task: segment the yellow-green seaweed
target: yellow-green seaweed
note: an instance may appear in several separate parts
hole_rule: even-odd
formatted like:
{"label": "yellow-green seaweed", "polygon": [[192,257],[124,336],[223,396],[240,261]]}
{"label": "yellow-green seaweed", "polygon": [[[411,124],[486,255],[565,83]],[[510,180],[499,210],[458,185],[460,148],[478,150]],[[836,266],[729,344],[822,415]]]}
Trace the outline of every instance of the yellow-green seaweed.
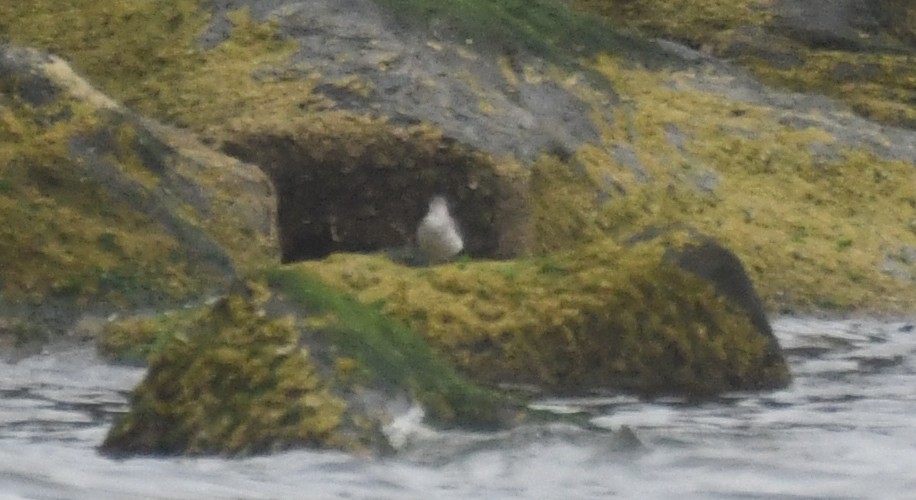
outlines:
{"label": "yellow-green seaweed", "polygon": [[769,32],[778,3],[771,0],[704,0],[692,2],[609,0],[574,0],[575,8],[603,16],[616,26],[625,26],[655,36],[675,39],[715,54],[734,58],[767,82],[806,92],[822,92],[846,101],[859,113],[877,121],[912,128],[916,125],[916,110],[912,105],[916,91],[913,82],[916,77],[916,66],[913,62],[913,44],[916,39],[916,4],[903,0],[885,0],[872,6],[882,24],[878,33],[859,32],[862,43],[874,45],[862,50],[830,50],[807,46],[795,40]]}
{"label": "yellow-green seaweed", "polygon": [[115,454],[214,454],[237,455],[269,452],[292,447],[306,446],[360,450],[359,440],[340,432],[347,403],[332,393],[300,341],[299,331],[292,317],[275,318],[266,315],[256,300],[241,294],[233,294],[221,300],[198,316],[185,331],[178,332],[157,352],[153,353],[146,378],[133,390],[131,410],[114,424],[102,446],[103,450]]}
{"label": "yellow-green seaweed", "polygon": [[[664,245],[658,242],[636,244],[630,249],[605,239],[569,250],[537,258],[503,262],[483,261],[465,262],[424,269],[406,269],[377,256],[338,255],[319,262],[302,263],[292,266],[312,273],[368,303],[378,303],[383,311],[425,335],[433,347],[473,380],[489,383],[509,382],[533,385],[568,394],[593,389],[624,389],[646,394],[667,393],[701,397],[731,389],[772,387],[787,383],[788,373],[784,360],[770,358],[772,340],[753,328],[747,316],[716,295],[711,285],[663,260]],[[688,236],[673,236],[669,243]]]}
{"label": "yellow-green seaweed", "polygon": [[452,366],[431,349],[424,338],[397,320],[384,314],[374,306],[360,303],[347,294],[328,286],[309,272],[304,272],[297,266],[287,266],[268,271],[268,281],[280,290],[293,303],[310,313],[307,323],[319,336],[326,337],[333,349],[338,373],[351,383],[384,390],[407,389],[424,407],[428,421],[440,426],[461,426],[467,428],[492,428],[504,425],[519,403],[506,396],[482,387],[456,373]]}

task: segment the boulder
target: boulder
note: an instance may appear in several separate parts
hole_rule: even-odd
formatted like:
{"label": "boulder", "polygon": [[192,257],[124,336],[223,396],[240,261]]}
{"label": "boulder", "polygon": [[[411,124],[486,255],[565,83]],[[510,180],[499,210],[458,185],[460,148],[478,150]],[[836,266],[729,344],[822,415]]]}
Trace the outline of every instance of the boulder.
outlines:
{"label": "boulder", "polygon": [[4,168],[0,182],[0,214],[4,220],[0,248],[4,268],[0,284],[0,315],[24,318],[37,330],[66,331],[82,313],[105,314],[124,307],[167,308],[219,292],[239,275],[276,257],[277,249],[273,187],[259,169],[209,150],[183,132],[134,115],[87,83],[60,58],[37,50],[0,44],[0,139],[5,145],[0,155]]}
{"label": "boulder", "polygon": [[517,402],[466,382],[429,350],[421,338],[369,307],[361,305],[309,277],[283,270],[272,270],[268,282],[236,282],[228,294],[209,306],[156,316],[131,318],[108,324],[101,336],[102,352],[113,359],[145,357],[150,367],[144,379],[132,392],[129,411],[115,422],[100,449],[113,456],[221,454],[235,456],[265,453],[297,447],[333,448],[359,454],[380,454],[390,452],[393,444],[383,428],[414,405],[421,405],[428,421],[444,427],[489,428],[506,425],[518,411]]}
{"label": "boulder", "polygon": [[598,391],[626,391],[648,396],[665,395],[705,398],[725,391],[782,387],[790,381],[787,365],[738,259],[729,251],[687,231],[676,232],[622,246],[606,239],[540,257],[502,262],[465,262],[419,269],[404,268],[382,257],[339,255],[321,261],[296,264],[293,269],[318,275],[321,279],[352,294],[367,303],[380,303],[383,311],[421,333],[433,347],[470,379],[487,384],[531,385],[549,393],[569,396]]}

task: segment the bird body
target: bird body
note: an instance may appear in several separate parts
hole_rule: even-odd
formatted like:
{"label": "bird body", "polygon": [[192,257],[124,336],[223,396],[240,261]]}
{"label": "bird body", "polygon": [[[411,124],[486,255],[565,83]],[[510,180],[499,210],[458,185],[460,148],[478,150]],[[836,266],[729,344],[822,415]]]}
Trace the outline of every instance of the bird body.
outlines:
{"label": "bird body", "polygon": [[441,196],[436,196],[431,199],[428,212],[419,225],[417,232],[417,243],[420,251],[429,262],[443,262],[447,261],[459,253],[463,248],[463,242],[455,221],[450,214],[446,200]]}

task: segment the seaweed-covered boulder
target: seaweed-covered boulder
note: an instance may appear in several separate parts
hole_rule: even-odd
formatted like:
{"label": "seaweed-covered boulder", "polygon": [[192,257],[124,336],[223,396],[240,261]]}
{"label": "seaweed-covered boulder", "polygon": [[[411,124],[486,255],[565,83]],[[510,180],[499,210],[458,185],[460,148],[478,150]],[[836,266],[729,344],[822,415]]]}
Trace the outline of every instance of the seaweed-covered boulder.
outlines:
{"label": "seaweed-covered boulder", "polygon": [[729,390],[774,388],[790,381],[786,363],[770,330],[756,323],[749,311],[718,291],[716,282],[685,269],[665,254],[673,250],[689,256],[693,245],[707,244],[687,231],[676,231],[655,239],[624,247],[606,239],[538,258],[505,262],[467,262],[416,270],[402,268],[379,257],[340,255],[318,262],[297,264],[293,269],[306,270],[370,303],[380,302],[384,311],[423,333],[432,345],[471,379],[487,383],[533,384],[550,392],[569,395],[594,390],[625,390],[647,395],[670,394],[701,398]]}
{"label": "seaweed-covered boulder", "polygon": [[659,238],[664,241],[677,231],[685,231],[690,234],[689,240],[678,245],[669,247],[666,253],[666,259],[677,264],[680,268],[693,274],[713,285],[718,293],[743,310],[760,333],[770,337],[775,337],[767,317],[765,309],[753,284],[738,256],[713,238],[702,234],[689,227],[652,228],[628,239],[628,245]]}
{"label": "seaweed-covered boulder", "polygon": [[359,453],[384,453],[392,448],[383,427],[415,402],[422,405],[427,421],[438,425],[482,428],[505,425],[517,411],[515,402],[464,380],[428,348],[422,338],[368,306],[362,305],[325,286],[313,278],[283,270],[270,272],[273,289],[254,282],[233,286],[233,291],[210,306],[181,312],[126,319],[110,323],[101,334],[102,353],[116,360],[148,360],[149,372],[132,393],[129,412],[114,423],[101,449],[113,455],[163,454],[211,454],[244,455],[297,447],[330,448]]}
{"label": "seaweed-covered boulder", "polygon": [[109,452],[119,454],[154,453],[177,454],[233,454],[265,452],[297,446],[354,448],[357,441],[348,438],[341,432],[346,405],[343,400],[331,393],[305,348],[300,345],[298,332],[290,318],[269,318],[256,308],[249,298],[236,294],[224,298],[191,323],[191,328],[174,336],[161,351],[152,356],[148,374],[133,393],[130,412],[114,424],[101,448]]}
{"label": "seaweed-covered boulder", "polygon": [[127,307],[169,307],[220,292],[237,276],[276,257],[275,202],[271,184],[258,169],[204,148],[187,134],[136,116],[95,89],[72,70],[62,59],[37,50],[0,45],[0,202],[0,259],[4,263],[0,284],[0,315],[24,319],[37,330],[64,331],[82,313],[106,314]]}

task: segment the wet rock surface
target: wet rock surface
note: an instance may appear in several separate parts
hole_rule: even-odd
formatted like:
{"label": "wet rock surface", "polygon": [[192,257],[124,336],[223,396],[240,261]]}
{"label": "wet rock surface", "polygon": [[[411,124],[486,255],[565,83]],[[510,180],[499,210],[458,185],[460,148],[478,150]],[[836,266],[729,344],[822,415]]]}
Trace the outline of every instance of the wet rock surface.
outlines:
{"label": "wet rock surface", "polygon": [[[429,418],[445,425],[507,424],[484,385],[529,384],[560,395],[596,389],[706,399],[725,391],[783,387],[791,378],[766,321],[765,310],[905,310],[912,305],[916,239],[916,139],[908,106],[906,24],[881,14],[910,11],[896,2],[837,2],[812,24],[800,22],[828,3],[776,2],[773,10],[741,19],[743,3],[723,5],[724,29],[693,34],[667,15],[650,19],[654,37],[674,33],[676,41],[590,36],[616,30],[541,0],[507,13],[507,2],[468,3],[459,15],[478,15],[480,37],[457,25],[449,3],[424,12],[391,9],[410,2],[178,1],[166,12],[154,4],[77,2],[71,11],[82,31],[51,2],[0,5],[0,33],[17,43],[54,49],[69,62],[47,52],[4,46],[0,53],[0,141],[0,203],[3,268],[0,331],[12,343],[71,330],[81,314],[95,318],[194,305],[212,296],[218,313],[237,279],[270,277],[271,291],[311,297],[284,310],[254,310],[181,327],[161,313],[122,328],[97,326],[140,360],[157,360],[146,385],[138,389],[120,450],[179,453],[262,452],[297,445],[348,448],[334,432],[350,410],[371,410],[381,398],[371,391],[380,380],[423,406]],[[385,256],[414,243],[417,228],[435,194],[445,196],[460,227],[466,255],[447,265],[409,268]],[[355,417],[346,429],[378,451],[377,427],[391,412]],[[632,234],[681,223],[698,230],[626,247]],[[296,385],[298,408],[275,403],[285,383]],[[795,91],[760,83],[766,68]],[[190,394],[171,393],[173,377],[183,380]],[[244,340],[266,334],[269,352]],[[254,401],[269,378],[269,405]],[[289,355],[290,346],[300,344],[314,357]],[[291,363],[297,376],[271,378]],[[241,372],[237,392],[222,382]],[[185,434],[161,433],[163,421]],[[258,433],[293,430],[282,439]],[[304,323],[293,329],[284,312]],[[343,379],[351,392],[334,392]]]}

